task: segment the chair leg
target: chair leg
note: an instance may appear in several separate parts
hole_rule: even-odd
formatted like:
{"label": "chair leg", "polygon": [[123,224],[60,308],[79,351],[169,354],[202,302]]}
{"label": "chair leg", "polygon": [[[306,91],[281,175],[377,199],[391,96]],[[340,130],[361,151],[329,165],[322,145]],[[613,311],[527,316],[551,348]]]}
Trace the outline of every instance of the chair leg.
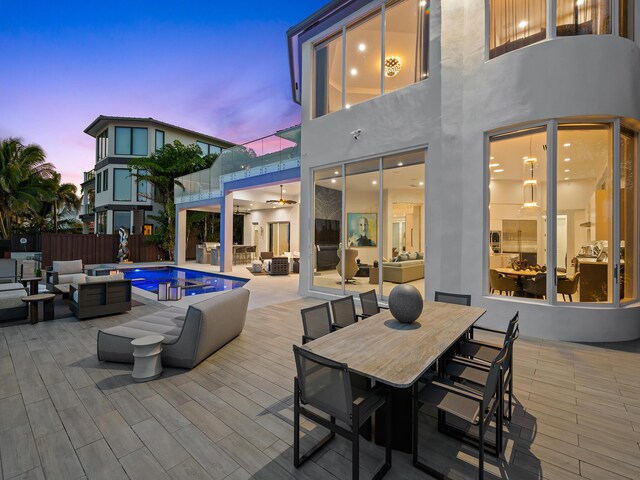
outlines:
{"label": "chair leg", "polygon": [[300,464],[299,449],[300,445],[299,444],[300,418],[299,407],[299,398],[298,381],[297,376],[294,380],[294,453],[294,467],[298,468]]}
{"label": "chair leg", "polygon": [[353,434],[352,441],[352,480],[359,480],[359,417],[359,412],[358,408],[354,408],[352,416],[352,430]]}
{"label": "chair leg", "polygon": [[392,412],[391,397],[390,393],[387,388],[386,402],[385,423],[385,462],[390,469],[392,462],[392,437],[391,433],[392,429]]}
{"label": "chair leg", "polygon": [[413,465],[416,466],[418,462],[418,435],[419,407],[417,399],[417,383],[413,386],[412,399],[412,408],[413,412],[412,419],[412,455]]}
{"label": "chair leg", "polygon": [[499,381],[498,400],[498,407],[496,413],[496,429],[495,442],[496,448],[495,455],[498,459],[502,453],[503,447],[503,431],[504,399],[504,378],[501,372],[501,377]]}
{"label": "chair leg", "polygon": [[572,298],[572,294],[569,294],[569,298],[570,302],[573,302]]}
{"label": "chair leg", "polygon": [[479,429],[479,480],[484,480],[484,421],[482,417],[484,415],[481,408],[480,418],[479,425],[478,423]]}

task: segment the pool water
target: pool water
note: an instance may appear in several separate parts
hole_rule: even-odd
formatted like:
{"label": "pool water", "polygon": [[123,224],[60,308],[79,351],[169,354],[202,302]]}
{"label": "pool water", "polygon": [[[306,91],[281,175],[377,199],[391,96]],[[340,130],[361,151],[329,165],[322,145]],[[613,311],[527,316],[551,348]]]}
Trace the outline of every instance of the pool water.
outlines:
{"label": "pool water", "polygon": [[173,286],[179,285],[183,287],[183,295],[195,295],[229,290],[239,288],[245,285],[249,281],[246,279],[225,276],[218,274],[202,272],[175,267],[165,266],[167,267],[155,267],[128,269],[122,270],[126,279],[132,279],[132,286],[151,292],[157,293],[159,284],[168,282]]}

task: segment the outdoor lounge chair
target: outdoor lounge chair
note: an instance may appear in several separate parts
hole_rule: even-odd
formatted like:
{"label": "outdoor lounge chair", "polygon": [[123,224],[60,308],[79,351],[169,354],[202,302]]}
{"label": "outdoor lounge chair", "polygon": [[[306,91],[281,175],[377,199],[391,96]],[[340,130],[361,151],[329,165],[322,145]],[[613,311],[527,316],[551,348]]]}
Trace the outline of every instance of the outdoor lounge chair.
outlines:
{"label": "outdoor lounge chair", "polygon": [[0,259],[0,283],[12,283],[16,282],[18,278],[17,273],[17,261],[14,259]]}
{"label": "outdoor lounge chair", "polygon": [[86,283],[72,284],[70,288],[69,307],[74,316],[81,320],[94,317],[98,317],[125,312],[131,310],[131,280],[125,279],[123,272],[118,274],[105,276],[86,276]]}
{"label": "outdoor lounge chair", "polygon": [[27,292],[21,284],[12,283],[10,284],[0,284],[0,286],[7,288],[0,291],[0,324],[4,321],[9,321],[26,319],[28,314],[28,305],[22,301],[22,298],[27,296]]}
{"label": "outdoor lounge chair", "polygon": [[46,274],[46,287],[49,292],[57,293],[57,285],[67,285],[84,283],[87,276],[84,272],[82,260],[74,260],[70,261],[53,261],[51,267],[47,267]]}
{"label": "outdoor lounge chair", "polygon": [[162,344],[161,358],[164,366],[183,368],[193,368],[212,354],[239,335],[244,327],[250,292],[244,288],[240,288],[221,293],[189,306],[186,315],[173,309],[163,310],[98,332],[97,343],[97,355],[99,360],[128,363],[134,362],[131,340],[149,335],[163,335],[165,339]]}

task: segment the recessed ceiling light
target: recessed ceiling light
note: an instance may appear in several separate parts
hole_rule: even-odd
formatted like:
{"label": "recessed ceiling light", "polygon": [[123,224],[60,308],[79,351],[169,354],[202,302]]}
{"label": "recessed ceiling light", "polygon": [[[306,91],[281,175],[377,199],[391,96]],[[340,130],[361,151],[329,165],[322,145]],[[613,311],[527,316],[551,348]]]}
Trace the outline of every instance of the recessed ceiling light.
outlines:
{"label": "recessed ceiling light", "polygon": [[524,20],[522,20],[518,25],[519,28],[525,28],[528,24],[528,22]]}
{"label": "recessed ceiling light", "polygon": [[564,172],[566,173],[570,172],[570,169],[565,169]]}
{"label": "recessed ceiling light", "polygon": [[332,183],[336,184],[334,183],[336,183],[336,179],[332,179],[331,182]]}
{"label": "recessed ceiling light", "polygon": [[576,0],[576,6],[582,6],[584,4],[584,0]]}
{"label": "recessed ceiling light", "polygon": [[358,50],[361,52],[367,51],[366,50],[366,44],[362,43],[361,42],[358,46]]}
{"label": "recessed ceiling light", "polygon": [[277,207],[275,206],[271,207],[275,209]]}
{"label": "recessed ceiling light", "polygon": [[426,0],[421,0],[420,2],[420,6],[424,6],[422,7],[426,6],[427,2]]}
{"label": "recessed ceiling light", "polygon": [[334,171],[335,176],[336,175],[339,175],[340,172],[338,171]]}
{"label": "recessed ceiling light", "polygon": [[372,182],[373,185],[376,185],[377,183],[376,179],[375,181],[374,179]]}
{"label": "recessed ceiling light", "polygon": [[254,206],[253,202],[252,204],[251,202],[250,206]]}
{"label": "recessed ceiling light", "polygon": [[498,163],[491,163],[493,164],[489,164],[490,169],[491,168],[494,168],[500,166],[500,164]]}
{"label": "recessed ceiling light", "polygon": [[566,143],[562,145],[565,147],[570,147],[571,145],[571,143]]}
{"label": "recessed ceiling light", "polygon": [[286,193],[286,189],[285,191],[283,188],[282,193]]}
{"label": "recessed ceiling light", "polygon": [[565,177],[564,179],[565,181],[570,179],[568,178],[570,177]]}
{"label": "recessed ceiling light", "polygon": [[491,155],[490,160],[494,160],[495,158],[496,157],[492,156]]}
{"label": "recessed ceiling light", "polygon": [[356,76],[358,74],[358,70],[355,68],[351,68],[350,72],[351,76]]}
{"label": "recessed ceiling light", "polygon": [[490,177],[491,180],[494,180],[494,177]]}
{"label": "recessed ceiling light", "polygon": [[398,165],[399,166],[403,166],[403,162],[398,162],[397,166]]}
{"label": "recessed ceiling light", "polygon": [[565,158],[564,161],[566,162],[570,162],[571,160],[571,158]]}
{"label": "recessed ceiling light", "polygon": [[424,185],[424,183],[425,182],[421,181],[419,183],[420,186]]}
{"label": "recessed ceiling light", "polygon": [[504,172],[504,169],[497,169],[493,171],[495,172],[493,173],[500,173]]}
{"label": "recessed ceiling light", "polygon": [[350,109],[351,107],[351,105],[350,104],[346,104],[345,107],[346,109]]}

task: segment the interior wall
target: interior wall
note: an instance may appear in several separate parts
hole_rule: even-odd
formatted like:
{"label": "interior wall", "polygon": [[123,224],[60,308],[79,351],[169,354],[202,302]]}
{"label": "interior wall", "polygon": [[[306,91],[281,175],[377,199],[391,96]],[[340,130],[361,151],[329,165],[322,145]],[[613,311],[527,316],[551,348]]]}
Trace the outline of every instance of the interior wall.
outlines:
{"label": "interior wall", "polygon": [[[269,223],[280,222],[290,222],[290,251],[295,252],[300,252],[300,229],[299,214],[300,208],[298,203],[290,207],[283,207],[272,209],[253,211],[244,217],[244,236],[246,244],[252,244],[254,237],[254,229],[257,227],[258,233],[257,255],[263,251],[269,251],[268,245],[269,227]],[[253,225],[257,221],[257,226]]]}

